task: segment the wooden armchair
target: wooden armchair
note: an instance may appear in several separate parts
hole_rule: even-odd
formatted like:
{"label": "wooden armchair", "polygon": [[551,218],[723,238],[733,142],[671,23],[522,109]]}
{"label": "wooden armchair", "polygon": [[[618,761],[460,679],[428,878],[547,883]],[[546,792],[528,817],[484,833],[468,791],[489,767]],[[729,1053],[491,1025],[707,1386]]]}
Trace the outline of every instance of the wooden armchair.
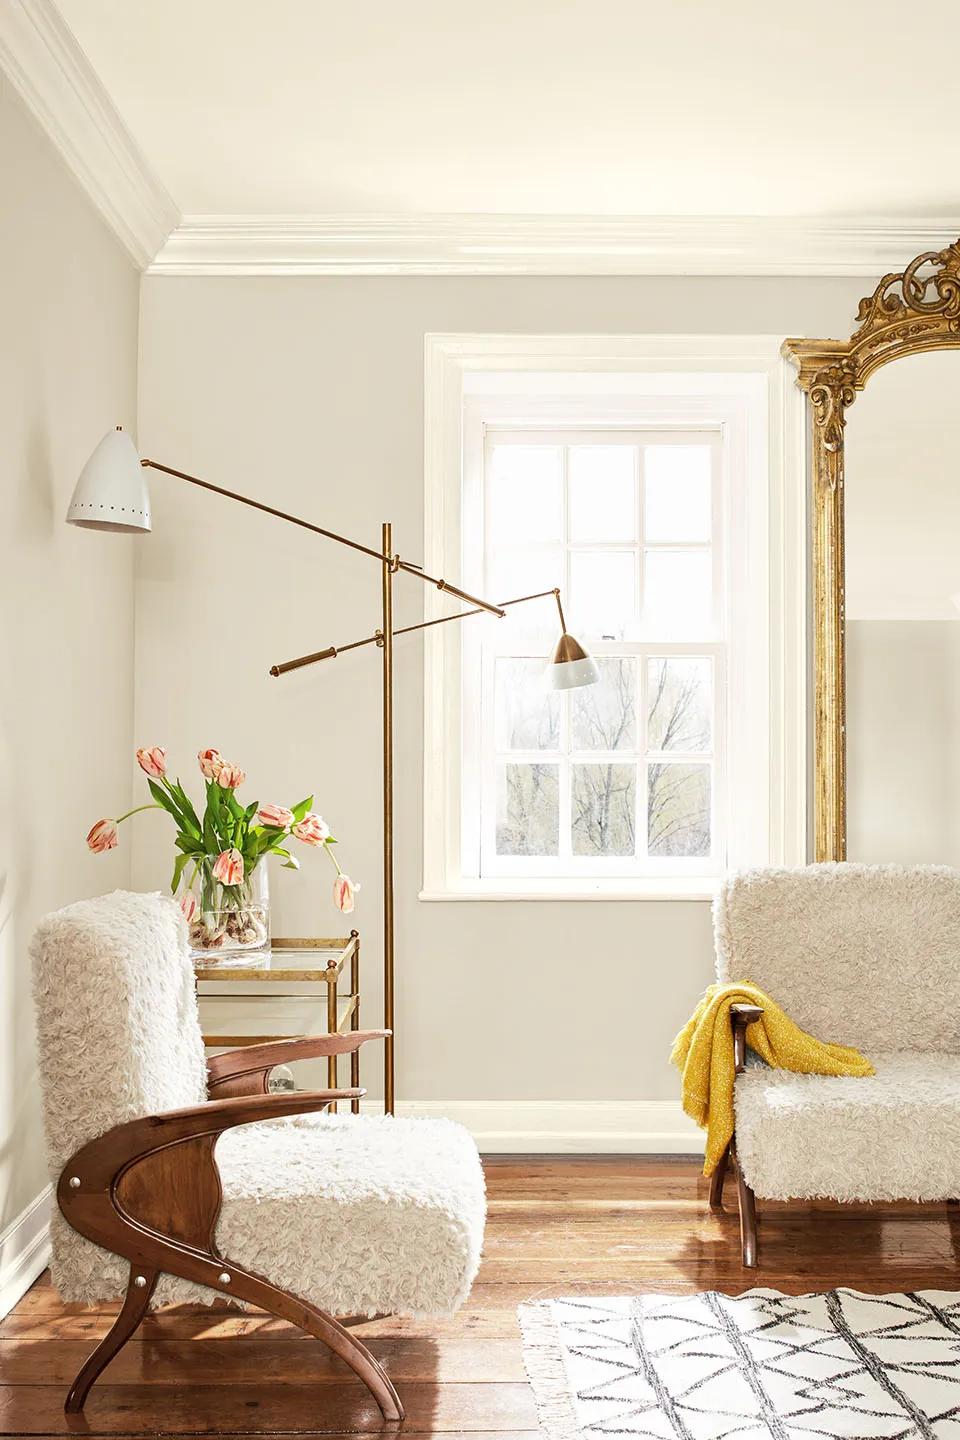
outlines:
{"label": "wooden armchair", "polygon": [[242,1048],[205,1061],[182,920],[176,906],[164,897],[117,894],[47,916],[33,940],[34,988],[48,1146],[62,1220],[52,1223],[53,1279],[66,1299],[94,1300],[124,1294],[117,1321],[80,1370],[66,1398],[67,1412],[80,1411],[96,1378],[136,1330],[152,1301],[209,1301],[217,1294],[261,1308],[322,1340],[366,1384],[387,1420],[402,1419],[403,1405],[381,1364],[334,1314],[451,1313],[467,1294],[479,1260],[484,1204],[479,1156],[468,1134],[449,1122],[322,1114],[333,1100],[358,1098],[363,1089],[268,1094],[270,1070],[279,1063],[351,1052],[389,1032],[383,1030],[299,1038]]}
{"label": "wooden armchair", "polygon": [[66,1411],[82,1411],[89,1389],[112,1358],[131,1337],[145,1316],[160,1273],[166,1272],[223,1292],[293,1323],[327,1344],[369,1387],[386,1419],[403,1419],[404,1411],[396,1390],[376,1358],[332,1316],[219,1254],[214,1233],[222,1199],[221,1179],[214,1152],[218,1137],[233,1126],[324,1110],[332,1101],[363,1096],[364,1089],[325,1090],[288,1095],[268,1094],[270,1069],[283,1062],[352,1052],[367,1040],[385,1038],[389,1031],[357,1032],[341,1036],[304,1037],[240,1049],[219,1055],[209,1062],[211,1099],[202,1105],[126,1122],[87,1144],[70,1158],[59,1179],[56,1201],[68,1222],[80,1234],[131,1262],[125,1301],[116,1322],[85,1363],[67,1394]]}
{"label": "wooden armchair", "polygon": [[[732,1017],[738,1064],[735,1085],[735,1137],[730,1153],[736,1162],[744,1265],[753,1267],[758,1259],[755,1201],[913,1202],[950,1203],[960,1194],[960,871],[944,867],[826,863],[797,868],[768,868],[729,876],[715,906],[716,971],[719,982],[750,981],[769,994],[801,1028],[820,1039],[856,1048],[873,1063],[875,1074],[864,1077],[805,1074],[761,1065],[744,1067],[745,1028],[758,1013],[745,1006]],[[724,1181],[721,1166],[712,1186],[711,1203],[719,1205]]]}

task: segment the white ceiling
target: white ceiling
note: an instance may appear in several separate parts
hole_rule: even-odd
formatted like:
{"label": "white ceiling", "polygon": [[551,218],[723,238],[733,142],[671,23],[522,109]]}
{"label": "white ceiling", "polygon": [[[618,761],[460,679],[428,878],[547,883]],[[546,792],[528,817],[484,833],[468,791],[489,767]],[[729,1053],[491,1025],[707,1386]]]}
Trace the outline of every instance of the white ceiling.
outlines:
{"label": "white ceiling", "polygon": [[503,213],[581,216],[778,216],[919,218],[960,212],[957,164],[960,118],[950,64],[936,58],[951,36],[919,26],[900,0],[658,0],[286,0],[58,0],[59,8],[153,168],[184,215]]}

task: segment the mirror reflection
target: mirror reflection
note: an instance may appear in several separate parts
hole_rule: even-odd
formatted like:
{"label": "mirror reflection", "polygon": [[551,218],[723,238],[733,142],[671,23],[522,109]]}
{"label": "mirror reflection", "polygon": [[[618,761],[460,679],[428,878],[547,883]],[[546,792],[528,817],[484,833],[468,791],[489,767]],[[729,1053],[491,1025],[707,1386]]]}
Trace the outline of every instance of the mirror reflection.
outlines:
{"label": "mirror reflection", "polygon": [[960,866],[960,353],[936,351],[897,360],[873,374],[847,414],[845,496],[846,534],[846,702],[848,859],[863,862],[938,863]]}

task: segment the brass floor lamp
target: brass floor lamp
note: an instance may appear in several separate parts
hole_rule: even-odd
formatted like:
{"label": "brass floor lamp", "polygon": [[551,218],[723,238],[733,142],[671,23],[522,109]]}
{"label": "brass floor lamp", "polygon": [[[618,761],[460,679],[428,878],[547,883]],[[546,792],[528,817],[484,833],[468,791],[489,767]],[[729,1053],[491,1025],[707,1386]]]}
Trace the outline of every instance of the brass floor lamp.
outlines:
{"label": "brass floor lamp", "polygon": [[[442,578],[427,575],[420,566],[393,553],[392,525],[383,523],[379,550],[251,498],[150,459],[141,459],[128,435],[119,426],[105,435],[81,471],[66,517],[68,524],[122,533],[142,533],[151,531],[149,492],[143,470],[151,468],[315,533],[375,559],[381,566],[382,626],[373,635],[272,666],[270,673],[275,676],[372,644],[382,649],[383,783],[384,1028],[389,1032],[384,1051],[384,1109],[389,1115],[395,1111],[394,988],[395,972],[393,762],[393,642],[395,637],[486,612],[503,618],[508,607],[552,596],[557,604],[561,635],[547,670],[551,689],[568,689],[591,685],[599,679],[599,668],[575,638],[567,633],[559,588],[493,603],[472,595]],[[393,579],[401,570],[469,604],[472,609],[397,629],[393,626]]]}

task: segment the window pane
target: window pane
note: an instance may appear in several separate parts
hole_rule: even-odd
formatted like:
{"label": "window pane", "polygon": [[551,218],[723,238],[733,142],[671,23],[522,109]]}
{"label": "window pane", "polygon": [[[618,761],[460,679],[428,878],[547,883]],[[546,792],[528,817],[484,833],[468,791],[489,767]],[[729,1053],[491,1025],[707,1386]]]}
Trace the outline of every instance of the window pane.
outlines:
{"label": "window pane", "polygon": [[[563,552],[559,547],[518,549],[513,547],[491,548],[486,574],[484,597],[496,602],[555,588],[563,589],[565,580]],[[509,618],[499,622],[503,627],[509,625],[512,633],[521,625],[526,631],[531,625],[545,629],[551,637],[556,635],[556,606],[550,597],[508,611]]]}
{"label": "window pane", "polygon": [[712,534],[711,498],[711,449],[704,445],[691,446],[650,446],[645,449],[645,534],[648,542],[657,543],[710,541]]}
{"label": "window pane", "polygon": [[633,856],[635,848],[636,767],[632,764],[575,764],[571,767],[572,789],[572,850],[576,856]]}
{"label": "window pane", "polygon": [[514,543],[533,540],[560,540],[563,534],[563,512],[561,448],[553,446],[513,445],[495,445],[492,449],[488,481],[489,506],[488,523],[490,536],[495,543]]}
{"label": "window pane", "polygon": [[653,857],[701,857],[709,855],[711,846],[711,790],[710,765],[700,764],[651,762],[648,766],[648,852]]}
{"label": "window pane", "polygon": [[712,662],[706,658],[683,658],[651,658],[647,663],[647,742],[649,750],[668,750],[705,751],[711,749],[713,700],[712,689]]}
{"label": "window pane", "polygon": [[571,552],[570,560],[571,588],[569,622],[574,634],[581,639],[585,636],[621,639],[636,613],[636,553],[617,551],[593,552]]}
{"label": "window pane", "polygon": [[570,745],[575,750],[612,750],[634,748],[636,744],[636,718],[637,664],[634,658],[598,657],[597,662],[601,677],[599,684],[570,691]]}
{"label": "window pane", "polygon": [[547,688],[545,675],[546,663],[544,659],[514,658],[498,658],[495,663],[496,747],[500,750],[543,750],[556,749],[559,743],[560,694]]}
{"label": "window pane", "polygon": [[558,767],[554,765],[508,763],[497,768],[496,850],[498,854],[508,856],[545,856],[557,854],[559,832]]}
{"label": "window pane", "polygon": [[645,590],[644,623],[648,633],[665,638],[706,635],[713,629],[712,574],[712,556],[710,551],[647,550],[645,554]]}
{"label": "window pane", "polygon": [[633,541],[636,533],[636,449],[627,445],[570,447],[569,453],[570,538],[575,541]]}

